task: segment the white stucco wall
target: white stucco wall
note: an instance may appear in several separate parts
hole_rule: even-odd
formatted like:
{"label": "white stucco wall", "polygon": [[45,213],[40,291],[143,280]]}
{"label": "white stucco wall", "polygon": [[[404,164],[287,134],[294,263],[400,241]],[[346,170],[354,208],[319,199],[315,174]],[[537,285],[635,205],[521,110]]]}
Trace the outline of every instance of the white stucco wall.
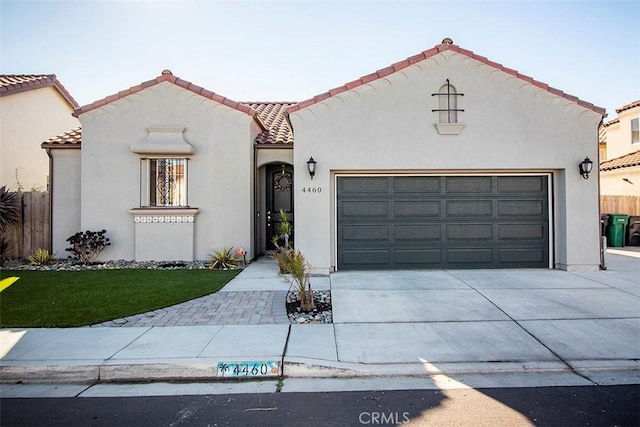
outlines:
{"label": "white stucco wall", "polygon": [[[129,211],[140,206],[140,158],[150,156],[133,153],[130,146],[146,139],[150,127],[185,127],[184,139],[195,148],[195,154],[188,156],[188,203],[199,210],[195,218],[193,242],[195,259],[206,259],[212,251],[231,246],[242,246],[251,252],[253,204],[253,140],[259,129],[250,116],[167,82],[163,82],[81,115],[83,130],[82,155],[82,202],[81,215],[82,229],[106,229],[113,245],[101,255],[103,259],[134,259],[135,245],[152,243],[136,242],[133,217]],[[156,239],[153,243],[173,244],[174,234],[169,232],[166,239]]]}
{"label": "white stucco wall", "polygon": [[81,153],[79,149],[55,149],[50,151],[53,160],[51,201],[52,205],[52,250],[58,258],[65,259],[71,254],[65,250],[69,247],[66,239],[81,230],[80,212],[81,184]]}
{"label": "white stucco wall", "polygon": [[607,195],[634,196],[640,196],[640,166],[632,167],[600,172],[600,179],[601,195]]}
{"label": "white stucco wall", "polygon": [[619,121],[618,123],[613,123],[605,128],[606,134],[606,141],[607,159],[612,159],[640,150],[640,143],[631,143],[631,119],[636,118],[640,118],[640,107],[636,107],[622,112],[618,115]]}
{"label": "white stucco wall", "polygon": [[[341,172],[446,174],[453,173],[493,173],[553,172],[554,238],[555,266],[569,269],[597,269],[599,264],[598,179],[585,180],[578,174],[578,164],[586,156],[597,160],[599,114],[463,55],[447,51],[403,70],[345,92],[291,114],[296,140],[294,154],[295,180],[296,246],[305,253],[317,272],[328,272],[335,267],[335,201],[334,175]],[[443,85],[448,78],[463,96],[459,100],[459,121],[466,126],[460,135],[439,135],[436,129],[438,100],[431,95]],[[316,176],[312,181],[306,171],[306,162],[312,155],[317,162]],[[302,188],[319,188],[322,192],[301,192]]]}
{"label": "white stucco wall", "polygon": [[6,185],[12,190],[18,190],[18,181],[23,191],[37,190],[42,191],[47,191],[49,171],[49,163],[47,155],[40,146],[43,141],[79,126],[79,121],[72,115],[73,109],[54,87],[45,87],[0,97],[0,185]]}

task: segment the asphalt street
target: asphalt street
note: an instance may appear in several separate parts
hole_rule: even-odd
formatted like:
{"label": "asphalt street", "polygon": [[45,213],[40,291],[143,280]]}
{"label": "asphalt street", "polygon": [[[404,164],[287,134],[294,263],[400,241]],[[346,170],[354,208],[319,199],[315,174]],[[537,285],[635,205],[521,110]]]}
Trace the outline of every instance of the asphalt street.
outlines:
{"label": "asphalt street", "polygon": [[2,426],[260,426],[355,426],[378,425],[435,426],[634,426],[640,425],[640,385],[620,386],[554,387],[377,391],[235,394],[140,397],[1,399],[0,422]]}

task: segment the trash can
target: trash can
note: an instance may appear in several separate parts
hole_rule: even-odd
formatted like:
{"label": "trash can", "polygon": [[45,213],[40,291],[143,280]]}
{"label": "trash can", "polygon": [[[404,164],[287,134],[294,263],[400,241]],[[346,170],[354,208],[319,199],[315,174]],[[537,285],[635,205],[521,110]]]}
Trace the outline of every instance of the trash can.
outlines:
{"label": "trash can", "polygon": [[625,242],[626,229],[627,223],[628,225],[629,216],[625,214],[609,214],[609,222],[607,228],[607,235],[608,247],[623,247]]}
{"label": "trash can", "polygon": [[632,216],[629,218],[628,225],[627,239],[626,244],[629,246],[640,246],[640,216]]}

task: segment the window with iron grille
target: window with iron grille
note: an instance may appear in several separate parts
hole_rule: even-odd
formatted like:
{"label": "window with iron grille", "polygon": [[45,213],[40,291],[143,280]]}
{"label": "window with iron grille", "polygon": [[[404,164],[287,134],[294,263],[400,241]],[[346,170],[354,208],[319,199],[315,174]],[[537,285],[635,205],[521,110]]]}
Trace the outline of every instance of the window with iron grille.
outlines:
{"label": "window with iron grille", "polygon": [[143,158],[141,161],[141,200],[140,205],[143,207],[188,207],[187,190],[187,165],[188,163],[186,158]]}
{"label": "window with iron grille", "polygon": [[631,119],[631,143],[633,144],[640,143],[640,118],[635,118]]}
{"label": "window with iron grille", "polygon": [[449,79],[446,79],[446,84],[442,85],[437,93],[433,93],[432,96],[438,96],[438,109],[433,109],[432,112],[439,112],[439,123],[458,123],[458,112],[463,112],[464,110],[458,108],[458,97],[465,95],[461,93],[458,93],[455,87],[450,83]]}

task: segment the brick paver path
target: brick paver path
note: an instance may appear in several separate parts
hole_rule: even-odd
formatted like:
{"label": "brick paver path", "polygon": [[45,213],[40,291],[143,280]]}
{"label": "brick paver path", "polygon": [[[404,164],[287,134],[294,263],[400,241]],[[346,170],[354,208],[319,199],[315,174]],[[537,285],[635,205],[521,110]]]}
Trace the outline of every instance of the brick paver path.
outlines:
{"label": "brick paver path", "polygon": [[183,326],[206,325],[250,325],[273,324],[288,324],[289,322],[286,311],[285,302],[287,291],[257,291],[219,292],[172,306],[145,313],[109,321],[90,326],[94,327],[130,327],[153,326]]}

